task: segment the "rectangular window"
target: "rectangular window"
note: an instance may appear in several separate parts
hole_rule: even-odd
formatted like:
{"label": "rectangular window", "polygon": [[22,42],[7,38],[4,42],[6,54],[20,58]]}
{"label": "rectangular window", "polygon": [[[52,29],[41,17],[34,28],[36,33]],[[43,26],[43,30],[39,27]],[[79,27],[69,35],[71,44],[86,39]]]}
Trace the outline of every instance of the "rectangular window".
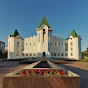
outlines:
{"label": "rectangular window", "polygon": [[60,46],[60,43],[58,43],[58,46]]}
{"label": "rectangular window", "polygon": [[26,53],[26,56],[28,56],[28,53]]}
{"label": "rectangular window", "polygon": [[62,53],[62,56],[64,56],[64,53]]}
{"label": "rectangular window", "polygon": [[31,47],[31,42],[30,45]]}
{"label": "rectangular window", "polygon": [[17,56],[19,55],[17,54],[16,54]]}
{"label": "rectangular window", "polygon": [[30,56],[32,56],[32,53],[30,53]]}
{"label": "rectangular window", "polygon": [[35,43],[34,44],[35,46]]}
{"label": "rectangular window", "polygon": [[68,56],[67,52],[66,54],[65,52],[65,56]]}
{"label": "rectangular window", "polygon": [[9,43],[9,51],[10,49],[10,41]]}
{"label": "rectangular window", "polygon": [[52,42],[51,45],[52,47]]}
{"label": "rectangular window", "polygon": [[73,45],[73,42],[71,42],[71,45]]}
{"label": "rectangular window", "polygon": [[35,54],[34,52],[34,56],[37,56]]}
{"label": "rectangular window", "polygon": [[63,47],[63,42],[62,45]]}
{"label": "rectangular window", "polygon": [[40,41],[40,32],[39,34],[39,43]]}
{"label": "rectangular window", "polygon": [[51,56],[53,56],[53,53],[51,53]]}
{"label": "rectangular window", "polygon": [[55,45],[56,47],[56,42]]}
{"label": "rectangular window", "polygon": [[54,56],[56,56],[56,53],[54,53]]}
{"label": "rectangular window", "polygon": [[65,51],[68,51],[68,43],[65,43]]}
{"label": "rectangular window", "polygon": [[17,57],[19,54],[19,42],[17,42]]}
{"label": "rectangular window", "polygon": [[58,56],[60,56],[60,53],[58,53]]}
{"label": "rectangular window", "polygon": [[24,57],[24,52],[23,55]]}
{"label": "rectangular window", "polygon": [[73,53],[71,53],[71,56],[73,56]]}
{"label": "rectangular window", "polygon": [[73,48],[70,49],[73,50]]}

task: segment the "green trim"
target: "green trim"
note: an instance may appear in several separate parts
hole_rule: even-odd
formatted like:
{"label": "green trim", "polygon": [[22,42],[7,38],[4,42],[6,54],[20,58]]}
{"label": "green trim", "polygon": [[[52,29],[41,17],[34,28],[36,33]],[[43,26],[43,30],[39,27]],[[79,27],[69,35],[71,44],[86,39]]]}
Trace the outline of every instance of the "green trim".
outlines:
{"label": "green trim", "polygon": [[44,16],[39,26],[39,29],[43,24],[44,26],[44,24],[48,26],[49,29],[50,27],[47,20],[45,16]]}
{"label": "green trim", "polygon": [[12,35],[12,37],[15,37],[20,34],[18,32],[16,28],[14,32]]}

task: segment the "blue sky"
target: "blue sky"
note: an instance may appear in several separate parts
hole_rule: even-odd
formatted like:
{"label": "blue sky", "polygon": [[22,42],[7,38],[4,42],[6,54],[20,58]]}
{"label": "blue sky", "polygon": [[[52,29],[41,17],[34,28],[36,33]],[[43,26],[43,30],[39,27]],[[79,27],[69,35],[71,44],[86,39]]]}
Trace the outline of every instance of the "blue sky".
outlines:
{"label": "blue sky", "polygon": [[17,29],[21,37],[25,38],[28,37],[35,35],[36,35],[36,29],[34,28],[38,28],[42,20],[44,15],[45,15],[51,28],[53,28],[53,32],[51,33],[55,36],[56,35],[58,37],[65,38],[65,39],[69,37],[73,29],[74,28],[77,34],[80,35],[81,35],[82,41],[82,52],[84,49],[85,51],[88,46],[88,0],[0,0],[0,41],[4,41],[6,44],[6,45],[8,44],[8,40],[6,39],[9,37],[7,36],[12,34],[17,27]]}

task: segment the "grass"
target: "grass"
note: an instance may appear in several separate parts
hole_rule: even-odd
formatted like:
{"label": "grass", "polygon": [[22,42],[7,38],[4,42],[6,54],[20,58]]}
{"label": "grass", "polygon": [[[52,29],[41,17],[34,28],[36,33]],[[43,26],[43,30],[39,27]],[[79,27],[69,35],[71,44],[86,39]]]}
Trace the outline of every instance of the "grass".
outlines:
{"label": "grass", "polygon": [[81,59],[77,61],[84,62],[88,62],[88,59]]}

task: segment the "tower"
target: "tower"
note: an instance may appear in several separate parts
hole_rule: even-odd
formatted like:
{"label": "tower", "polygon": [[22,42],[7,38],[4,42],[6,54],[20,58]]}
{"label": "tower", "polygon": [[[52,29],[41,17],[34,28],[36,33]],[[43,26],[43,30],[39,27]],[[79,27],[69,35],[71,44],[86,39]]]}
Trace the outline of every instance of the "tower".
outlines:
{"label": "tower", "polygon": [[16,28],[14,32],[12,35],[9,35],[8,40],[8,59],[10,59],[21,58],[22,56],[22,54],[23,50],[22,52],[23,48],[23,40],[20,36]]}
{"label": "tower", "polygon": [[81,59],[81,36],[78,36],[75,31],[74,28],[68,40],[68,58]]}
{"label": "tower", "polygon": [[44,51],[47,57],[48,57],[52,56],[50,55],[51,53],[51,38],[52,30],[54,29],[50,28],[50,27],[45,16],[44,16],[42,21],[41,22],[39,26],[39,28],[36,28],[38,39],[38,46],[37,50],[39,51],[37,51],[39,55],[37,56],[41,57],[43,54]]}

